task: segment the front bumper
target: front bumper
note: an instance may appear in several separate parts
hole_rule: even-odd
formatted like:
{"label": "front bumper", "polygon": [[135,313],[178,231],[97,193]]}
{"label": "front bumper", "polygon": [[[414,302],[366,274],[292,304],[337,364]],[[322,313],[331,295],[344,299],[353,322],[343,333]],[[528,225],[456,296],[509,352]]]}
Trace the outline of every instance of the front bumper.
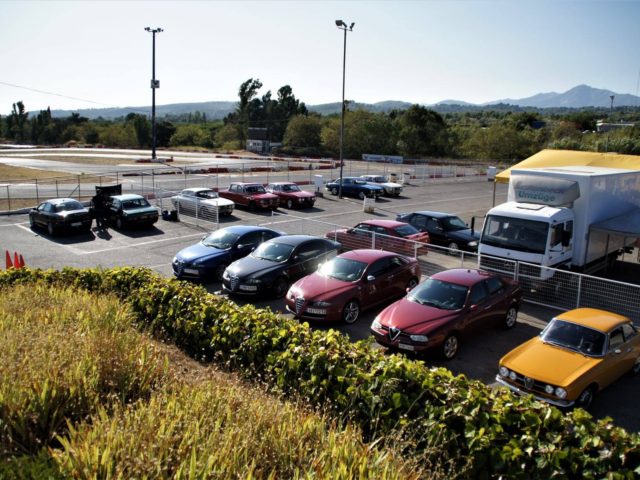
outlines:
{"label": "front bumper", "polygon": [[370,330],[377,343],[385,347],[399,350],[415,352],[424,352],[438,346],[431,341],[424,343],[417,343],[410,340],[406,335],[402,333],[392,341],[390,337],[388,331],[371,328]]}
{"label": "front bumper", "polygon": [[575,401],[569,400],[564,400],[554,399],[546,397],[541,396],[529,391],[520,388],[505,381],[500,375],[496,375],[495,379],[497,383],[510,389],[510,390],[518,395],[526,396],[531,394],[537,400],[545,402],[560,408],[568,408],[572,407],[575,403]]}

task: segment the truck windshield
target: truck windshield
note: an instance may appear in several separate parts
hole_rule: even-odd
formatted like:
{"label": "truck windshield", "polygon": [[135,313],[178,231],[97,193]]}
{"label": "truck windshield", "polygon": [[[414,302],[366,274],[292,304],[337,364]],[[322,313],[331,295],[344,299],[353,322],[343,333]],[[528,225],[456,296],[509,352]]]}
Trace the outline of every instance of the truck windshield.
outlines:
{"label": "truck windshield", "polygon": [[546,249],[549,225],[544,222],[515,218],[489,215],[484,225],[481,242],[488,245],[525,252],[543,254]]}

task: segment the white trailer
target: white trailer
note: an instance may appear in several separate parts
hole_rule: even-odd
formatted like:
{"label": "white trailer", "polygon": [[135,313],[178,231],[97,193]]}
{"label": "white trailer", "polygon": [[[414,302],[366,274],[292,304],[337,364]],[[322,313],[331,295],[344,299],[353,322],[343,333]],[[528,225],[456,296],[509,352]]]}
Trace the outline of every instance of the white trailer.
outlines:
{"label": "white trailer", "polygon": [[[493,208],[487,213],[478,249],[481,255],[555,268],[565,268],[589,273],[607,265],[608,261],[615,259],[621,251],[632,246],[640,232],[640,171],[600,167],[579,166],[511,169],[507,202]],[[535,276],[543,279],[552,276],[552,270],[541,268]]]}

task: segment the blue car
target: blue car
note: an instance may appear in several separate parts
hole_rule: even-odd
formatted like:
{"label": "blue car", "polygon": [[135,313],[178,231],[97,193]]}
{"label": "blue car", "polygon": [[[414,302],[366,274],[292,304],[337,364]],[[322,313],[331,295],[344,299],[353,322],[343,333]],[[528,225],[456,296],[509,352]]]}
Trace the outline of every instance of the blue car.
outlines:
{"label": "blue car", "polygon": [[172,265],[174,274],[177,278],[204,281],[210,280],[221,281],[224,270],[232,262],[249,254],[261,243],[284,234],[284,232],[279,232],[268,228],[253,226],[230,226],[211,233],[203,237],[201,241],[178,252],[173,259]]}
{"label": "blue car", "polygon": [[342,179],[342,195],[354,197],[361,199],[367,197],[376,199],[384,194],[384,187],[368,184],[364,179],[353,177],[343,177],[345,178],[330,181],[325,186],[326,190],[333,195],[339,195],[340,183]]}

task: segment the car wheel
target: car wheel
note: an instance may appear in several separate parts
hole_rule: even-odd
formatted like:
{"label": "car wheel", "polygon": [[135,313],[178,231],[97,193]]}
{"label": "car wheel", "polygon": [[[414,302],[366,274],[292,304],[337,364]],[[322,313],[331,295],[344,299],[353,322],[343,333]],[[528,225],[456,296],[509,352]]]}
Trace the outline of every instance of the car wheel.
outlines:
{"label": "car wheel", "polygon": [[588,387],[581,393],[576,401],[576,406],[585,410],[589,408],[593,402],[595,395],[595,386],[592,385]]}
{"label": "car wheel", "polygon": [[450,334],[444,341],[441,347],[441,353],[442,357],[446,360],[450,360],[454,358],[458,352],[459,346],[459,337],[455,334]]}
{"label": "car wheel", "polygon": [[47,231],[49,236],[53,236],[55,232],[55,229],[52,222],[48,222],[47,227]]}
{"label": "car wheel", "polygon": [[254,212],[255,212],[256,209],[256,205],[253,201],[249,203],[248,207],[249,211]]}
{"label": "car wheel", "polygon": [[36,225],[35,221],[33,217],[29,217],[30,228],[32,228],[32,229],[36,227]]}
{"label": "car wheel", "polygon": [[116,228],[119,230],[123,228],[123,222],[121,217],[117,217],[116,220]]}
{"label": "car wheel", "polygon": [[273,291],[276,298],[280,298],[284,297],[287,292],[288,288],[288,283],[285,278],[279,277],[275,282],[273,286]]}
{"label": "car wheel", "polygon": [[635,362],[631,370],[632,375],[636,375],[640,373],[640,357],[638,357]]}
{"label": "car wheel", "polygon": [[460,249],[458,244],[454,241],[452,241],[448,243],[448,248],[450,249],[448,253],[452,255],[457,255],[457,253],[456,251]]}
{"label": "car wheel", "polygon": [[336,187],[332,187],[334,188],[331,188],[330,193],[335,196],[335,195],[339,195],[337,194],[339,193],[337,188]]}
{"label": "car wheel", "polygon": [[419,282],[417,278],[414,277],[410,279],[406,286],[406,290],[411,290],[417,286]]}
{"label": "car wheel", "polygon": [[223,277],[224,272],[228,265],[226,264],[220,264],[215,268],[214,273],[214,279],[217,281],[221,282]]}
{"label": "car wheel", "polygon": [[292,209],[293,207],[293,201],[290,199],[289,198],[286,202],[286,208],[288,209]]}
{"label": "car wheel", "polygon": [[366,196],[364,192],[362,191],[361,190],[358,194],[358,198],[362,200],[364,200]]}
{"label": "car wheel", "polygon": [[342,314],[342,318],[345,324],[353,324],[358,320],[360,311],[360,307],[357,301],[351,300],[344,306]]}
{"label": "car wheel", "polygon": [[518,311],[517,306],[513,305],[508,308],[505,318],[504,325],[508,329],[514,326],[515,326],[517,319]]}

